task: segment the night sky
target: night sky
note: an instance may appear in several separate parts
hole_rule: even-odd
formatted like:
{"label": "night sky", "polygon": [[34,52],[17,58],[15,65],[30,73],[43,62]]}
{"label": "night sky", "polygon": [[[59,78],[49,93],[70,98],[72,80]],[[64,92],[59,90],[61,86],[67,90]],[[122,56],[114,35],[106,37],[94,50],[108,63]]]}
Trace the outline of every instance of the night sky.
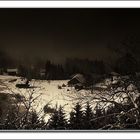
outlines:
{"label": "night sky", "polygon": [[117,56],[116,51],[115,53],[114,48],[119,46],[121,41],[131,35],[135,36],[139,36],[140,32],[140,9],[106,9],[94,9],[96,8],[89,9],[83,8],[85,9],[47,9],[49,8],[42,9],[36,8],[38,9],[0,9],[0,50],[4,51],[14,59],[22,59],[26,58],[33,60],[36,58],[46,59],[50,59],[55,62],[63,62],[67,57],[73,58],[75,57],[85,59],[83,58],[108,60],[112,59]]}

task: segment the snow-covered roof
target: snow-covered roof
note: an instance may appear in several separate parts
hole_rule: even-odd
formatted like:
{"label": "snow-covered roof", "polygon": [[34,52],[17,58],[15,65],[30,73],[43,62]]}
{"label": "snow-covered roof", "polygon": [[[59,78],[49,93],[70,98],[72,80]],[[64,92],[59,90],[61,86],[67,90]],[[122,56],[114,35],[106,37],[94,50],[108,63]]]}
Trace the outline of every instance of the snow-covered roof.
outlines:
{"label": "snow-covered roof", "polygon": [[7,69],[7,72],[17,72],[19,70],[16,68],[14,69]]}
{"label": "snow-covered roof", "polygon": [[114,72],[109,73],[114,76],[119,76],[121,74]]}
{"label": "snow-covered roof", "polygon": [[86,81],[85,77],[81,74],[77,74],[71,79],[76,79],[81,83],[85,83]]}

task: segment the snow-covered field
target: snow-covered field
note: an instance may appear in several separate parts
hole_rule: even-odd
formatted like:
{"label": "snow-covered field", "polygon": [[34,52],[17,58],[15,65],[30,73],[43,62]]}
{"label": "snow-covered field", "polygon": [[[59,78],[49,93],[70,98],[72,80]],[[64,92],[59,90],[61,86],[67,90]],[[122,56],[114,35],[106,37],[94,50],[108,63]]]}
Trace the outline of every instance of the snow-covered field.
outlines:
{"label": "snow-covered field", "polygon": [[[35,88],[26,88],[28,89],[22,88],[18,88],[14,85],[21,83],[25,83],[23,79],[22,81],[20,77],[12,76],[6,76],[0,75],[0,88],[1,92],[5,93],[18,94],[23,95],[28,98],[31,93],[33,93],[33,97],[36,98],[37,96],[37,100],[35,101],[33,106],[36,111],[38,112],[44,109],[43,108],[47,103],[51,108],[55,108],[57,104],[58,108],[60,104],[62,107],[63,105],[66,114],[67,114],[71,111],[75,104],[76,103],[78,102],[81,97],[85,97],[84,101],[86,102],[86,93],[87,95],[89,91],[82,90],[78,91],[77,91],[72,87],[68,87],[67,84],[68,80],[55,80],[51,81],[43,80],[32,80],[29,84]],[[49,115],[47,113],[46,119],[48,119]],[[60,89],[59,90],[58,86],[61,86],[62,88]],[[62,87],[63,83],[66,86]]]}
{"label": "snow-covered field", "polygon": [[[77,102],[82,102],[82,105],[85,105],[86,102],[90,100],[88,99],[94,99],[92,103],[91,101],[90,104],[93,106],[91,107],[95,107],[96,103],[96,98],[102,97],[100,98],[108,97],[106,98],[111,99],[111,97],[103,92],[99,92],[99,90],[95,90],[91,92],[91,90],[83,90],[77,91],[72,87],[68,87],[67,84],[68,80],[55,80],[51,81],[43,80],[32,80],[29,84],[35,88],[26,88],[28,89],[22,88],[18,88],[14,85],[21,83],[25,83],[23,79],[22,81],[20,77],[12,76],[6,76],[0,75],[0,91],[4,93],[18,94],[23,95],[28,99],[29,95],[31,95],[33,92],[33,98],[37,98],[36,99],[33,105],[33,108],[38,112],[42,111],[41,115],[43,115],[43,108],[47,103],[49,107],[54,108],[60,105],[64,107],[64,110],[67,115],[67,117],[69,117],[68,115],[69,113]],[[99,83],[95,86],[100,87],[102,87],[103,91],[106,88],[105,83]],[[46,114],[46,118],[45,116],[46,122],[50,116],[49,114]],[[106,79],[105,82],[107,83],[110,81]],[[58,88],[58,86],[60,86],[63,88]],[[116,99],[114,100],[117,100],[117,96]],[[64,85],[66,86],[61,86]]]}

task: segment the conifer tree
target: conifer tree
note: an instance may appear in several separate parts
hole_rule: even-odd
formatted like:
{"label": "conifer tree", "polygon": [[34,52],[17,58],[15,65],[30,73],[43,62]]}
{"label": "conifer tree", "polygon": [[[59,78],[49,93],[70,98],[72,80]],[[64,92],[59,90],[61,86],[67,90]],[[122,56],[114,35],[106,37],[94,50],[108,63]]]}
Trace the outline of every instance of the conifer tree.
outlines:
{"label": "conifer tree", "polygon": [[25,122],[24,128],[27,129],[44,129],[44,127],[45,123],[43,119],[40,119],[35,111],[31,111],[33,112],[30,112],[30,114],[28,118],[28,120],[29,121]]}
{"label": "conifer tree", "polygon": [[67,120],[65,118],[65,114],[62,107],[60,106],[58,110],[56,109],[54,113],[52,115],[49,121],[49,126],[47,126],[51,129],[66,129],[67,125]]}
{"label": "conifer tree", "polygon": [[63,109],[60,105],[58,112],[59,117],[58,120],[58,125],[59,129],[66,129],[67,125],[67,120],[65,118],[65,114]]}
{"label": "conifer tree", "polygon": [[97,105],[94,110],[95,110],[95,117],[97,120],[93,121],[95,122],[92,121],[93,126],[94,124],[94,129],[98,129],[102,127],[103,127],[103,126],[105,122],[105,120],[103,119],[98,119],[96,118],[101,118],[99,117],[103,116],[103,110],[99,107],[101,106]]}
{"label": "conifer tree", "polygon": [[73,129],[75,124],[74,125],[75,121],[75,113],[76,112],[72,111],[70,113],[69,125],[69,129]]}
{"label": "conifer tree", "polygon": [[78,102],[74,108],[74,109],[70,114],[70,121],[69,119],[70,124],[69,124],[71,129],[83,129],[83,112],[80,104]]}
{"label": "conifer tree", "polygon": [[49,121],[49,126],[47,126],[51,129],[58,129],[58,121],[59,115],[57,109],[56,109],[52,115]]}
{"label": "conifer tree", "polygon": [[86,109],[84,115],[84,128],[87,129],[91,129],[93,127],[92,124],[91,120],[92,120],[94,115],[93,114],[92,109],[89,103],[90,102],[87,102]]}

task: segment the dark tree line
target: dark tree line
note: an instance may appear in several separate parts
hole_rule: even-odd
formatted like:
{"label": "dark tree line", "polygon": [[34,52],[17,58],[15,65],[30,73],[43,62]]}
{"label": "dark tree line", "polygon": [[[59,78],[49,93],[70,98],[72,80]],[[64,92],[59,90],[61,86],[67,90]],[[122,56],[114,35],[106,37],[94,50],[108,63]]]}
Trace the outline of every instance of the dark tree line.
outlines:
{"label": "dark tree line", "polygon": [[45,79],[50,80],[54,80],[59,79],[57,80],[65,79],[66,78],[66,74],[64,73],[64,69],[62,65],[58,64],[54,64],[50,62],[52,61],[47,61],[45,65]]}
{"label": "dark tree line", "polygon": [[[135,121],[133,118],[130,118],[126,115],[121,113],[122,110],[118,110],[115,106],[111,106],[107,112],[104,110],[97,108],[93,111],[89,104],[87,104],[86,108],[87,109],[83,111],[81,106],[77,103],[72,112],[70,112],[70,118],[68,119],[66,119],[64,114],[65,114],[62,109],[62,112],[64,113],[61,114],[55,112],[50,119],[49,123],[47,125],[46,129],[61,130],[96,130],[100,129],[103,130],[111,129],[113,130],[118,129],[116,130],[125,129],[138,129],[140,128],[138,124],[134,125],[132,124],[136,122]],[[126,127],[125,124],[127,124],[129,123],[130,125]],[[124,125],[125,127],[121,127]],[[114,127],[110,127],[113,126],[114,124]],[[126,112],[128,111],[126,110],[125,110]],[[119,115],[120,114],[122,115]],[[61,118],[63,119],[60,119]]]}
{"label": "dark tree line", "polygon": [[105,73],[105,68],[106,70],[104,62],[99,60],[94,60],[94,61],[87,59],[77,59],[79,58],[72,59],[68,58],[70,59],[66,59],[66,61],[64,65],[65,71],[70,75],[74,74],[75,73],[90,74],[92,73],[103,74]]}
{"label": "dark tree line", "polygon": [[116,63],[115,70],[117,72],[123,75],[135,74],[136,72],[140,71],[140,65],[138,61],[132,54],[128,53],[126,53],[126,54],[118,59]]}
{"label": "dark tree line", "polygon": [[[78,102],[70,113],[69,115],[70,115],[69,119],[66,119],[66,115],[61,107],[53,113],[47,125],[47,128],[50,129],[61,130],[59,129],[68,130],[93,130],[98,129],[102,127],[106,124],[110,123],[113,120],[107,119],[109,120],[101,119],[98,120],[100,117],[105,115],[101,109],[97,108],[95,108],[94,112],[93,110],[89,103],[87,102],[86,106],[84,109]],[[114,109],[113,107],[112,109]]]}
{"label": "dark tree line", "polygon": [[[86,75],[89,75],[93,73],[102,74],[106,73],[105,72],[105,65],[103,61],[99,61],[95,60],[96,61],[91,61],[87,59],[66,59],[66,62],[63,64],[55,64],[53,63],[49,60],[46,61],[45,66],[43,65],[39,67],[40,66],[34,66],[34,68],[27,67],[24,65],[19,65],[19,75],[24,77],[28,77],[41,79],[52,80],[61,80],[68,79],[73,75],[79,73]],[[45,72],[43,78],[40,74],[40,70],[43,69],[44,69]]]}
{"label": "dark tree line", "polygon": [[[39,79],[56,80],[69,79],[73,74],[80,73],[86,75],[84,76],[89,76],[93,74],[102,75],[104,75],[109,73],[112,71],[116,72],[122,75],[124,75],[135,74],[135,73],[140,71],[140,63],[132,54],[128,53],[127,53],[116,59],[118,60],[111,65],[106,65],[106,63],[102,61],[95,60],[93,61],[86,59],[66,59],[66,62],[63,64],[55,64],[48,60],[49,61],[46,61],[45,65],[40,66],[34,66],[34,68],[27,67],[23,65],[19,65],[19,75],[21,76],[34,78]],[[40,74],[40,69],[44,67],[45,73],[43,77]]]}
{"label": "dark tree line", "polygon": [[[139,72],[140,72],[140,61],[136,58],[134,54],[126,52],[125,54],[123,53],[114,63],[109,65],[102,61],[96,60],[83,59],[73,58],[66,59],[65,63],[63,64],[57,64],[53,63],[49,60],[48,60],[45,62],[44,63],[41,59],[39,62],[37,60],[34,64],[22,63],[23,62],[19,63],[15,62],[15,60],[11,59],[7,54],[1,51],[0,52],[0,72],[2,75],[2,71],[6,71],[7,68],[18,68],[18,75],[20,76],[37,79],[57,80],[68,79],[74,74],[79,73],[83,74],[88,76],[94,74],[102,75],[107,74],[112,71],[116,72],[122,75],[136,74],[134,73]],[[42,69],[45,71],[43,76],[39,73],[41,73],[41,69]]]}
{"label": "dark tree line", "polygon": [[46,79],[50,80],[59,79],[69,79],[73,74],[80,73],[85,75],[89,75],[93,73],[101,74],[105,74],[105,65],[103,61],[99,61],[95,60],[96,61],[91,61],[87,59],[80,59],[74,58],[76,59],[66,59],[66,62],[63,64],[53,64],[49,61],[47,61],[45,66],[46,74]]}

